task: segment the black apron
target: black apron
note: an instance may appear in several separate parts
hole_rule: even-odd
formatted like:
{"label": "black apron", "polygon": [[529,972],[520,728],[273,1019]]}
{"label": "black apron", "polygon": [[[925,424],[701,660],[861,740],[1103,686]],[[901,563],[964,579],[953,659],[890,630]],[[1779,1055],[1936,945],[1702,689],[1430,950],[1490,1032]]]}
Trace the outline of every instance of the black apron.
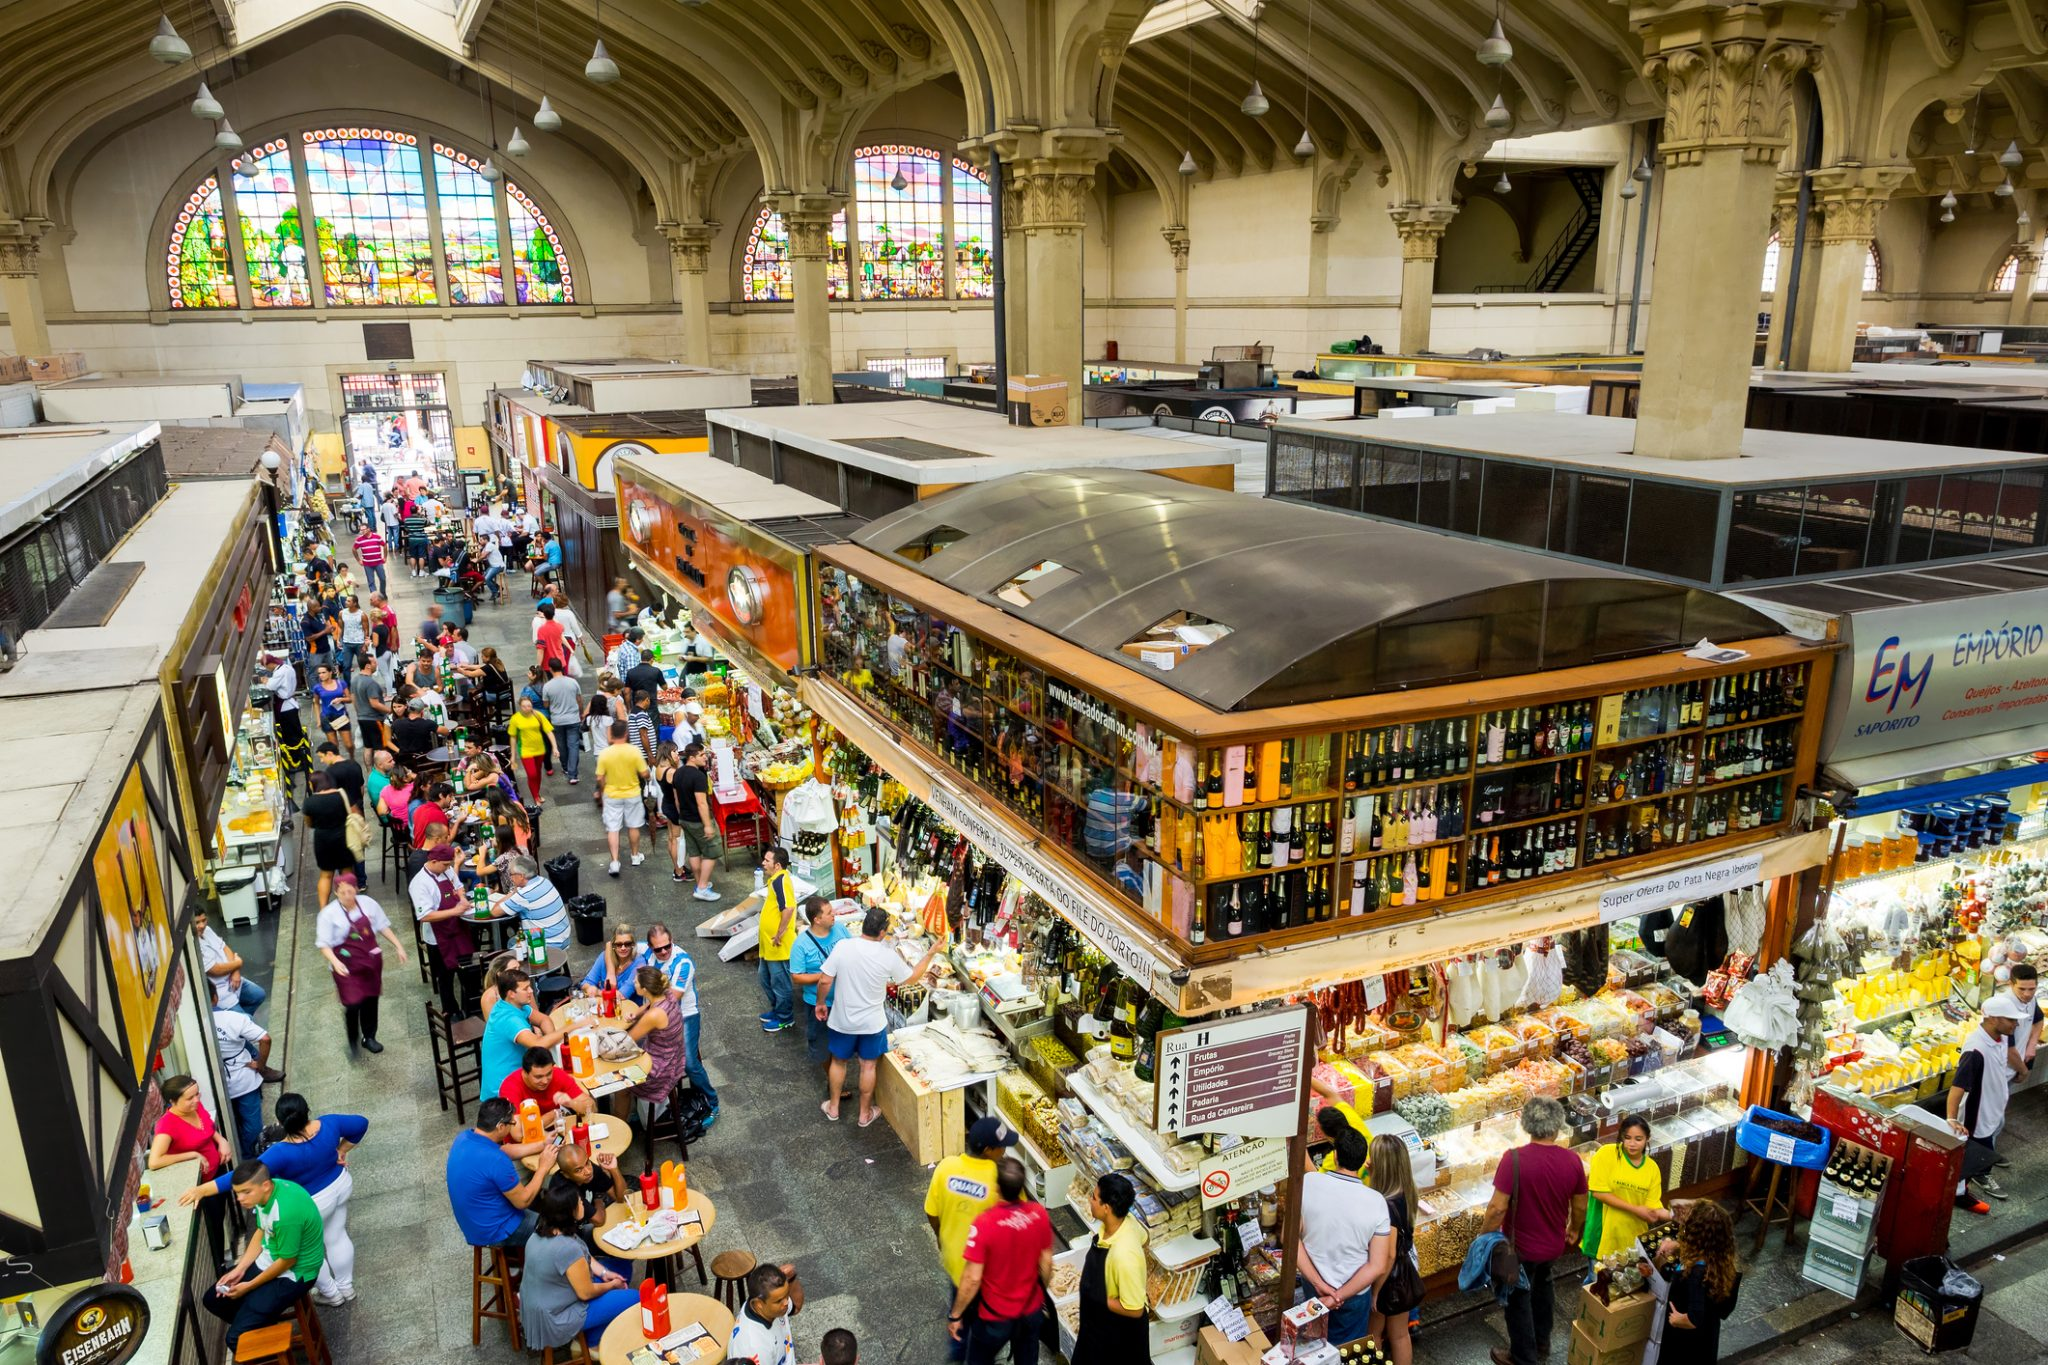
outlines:
{"label": "black apron", "polygon": [[1090,1244],[1079,1281],[1079,1319],[1071,1365],[1127,1365],[1150,1358],[1149,1326],[1145,1317],[1130,1318],[1114,1312],[1108,1305],[1105,1271],[1107,1252],[1098,1240]]}

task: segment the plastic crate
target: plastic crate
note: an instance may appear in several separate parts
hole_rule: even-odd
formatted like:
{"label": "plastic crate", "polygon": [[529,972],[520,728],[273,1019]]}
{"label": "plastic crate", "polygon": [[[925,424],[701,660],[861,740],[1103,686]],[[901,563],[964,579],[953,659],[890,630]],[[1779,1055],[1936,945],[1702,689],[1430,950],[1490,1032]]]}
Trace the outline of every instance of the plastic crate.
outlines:
{"label": "plastic crate", "polygon": [[1868,1256],[1831,1246],[1823,1240],[1809,1238],[1801,1274],[1804,1279],[1854,1299],[1860,1292],[1868,1264]]}
{"label": "plastic crate", "polygon": [[1803,1122],[1794,1116],[1771,1111],[1761,1106],[1751,1106],[1743,1120],[1737,1125],[1736,1140],[1741,1149],[1750,1155],[1800,1169],[1819,1170],[1825,1166],[1832,1139],[1826,1129],[1821,1130],[1821,1139],[1817,1142],[1794,1139],[1759,1126],[1757,1120],[1767,1117]]}

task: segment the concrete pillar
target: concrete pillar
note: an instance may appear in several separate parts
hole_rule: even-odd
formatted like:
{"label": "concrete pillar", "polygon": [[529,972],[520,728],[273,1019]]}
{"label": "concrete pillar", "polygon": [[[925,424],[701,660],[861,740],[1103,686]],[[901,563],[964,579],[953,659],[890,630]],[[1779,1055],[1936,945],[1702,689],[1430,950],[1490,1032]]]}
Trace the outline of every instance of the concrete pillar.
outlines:
{"label": "concrete pillar", "polygon": [[1880,209],[1909,173],[1908,168],[1870,167],[1835,167],[1813,173],[1814,196],[1822,211],[1812,331],[1804,367],[1816,371],[1844,373],[1850,369],[1861,302],[1862,280]]}
{"label": "concrete pillar", "polygon": [[1666,117],[1658,151],[1662,165],[1658,258],[1679,268],[1659,271],[1656,306],[1650,310],[1635,448],[1637,454],[1676,459],[1726,458],[1740,452],[1754,345],[1756,300],[1750,295],[1772,213],[1776,168],[1789,139],[1794,78],[1814,65],[1825,30],[1843,7],[1844,0],[1767,0],[1723,8],[1637,1],[1630,20],[1645,35],[1645,75],[1663,95]]}
{"label": "concrete pillar", "polygon": [[669,242],[676,283],[677,302],[683,326],[682,360],[690,364],[710,366],[712,357],[708,279],[710,249],[719,225],[713,221],[664,224],[663,231]]}
{"label": "concrete pillar", "polygon": [[1027,349],[1030,288],[1029,244],[1021,226],[1022,194],[1006,166],[1005,182],[1002,189],[1003,221],[1005,343],[1009,368],[1022,374]]}
{"label": "concrete pillar", "polygon": [[2030,325],[2031,308],[2042,257],[2042,246],[2040,240],[2031,236],[2016,244],[2017,269],[2006,321],[2009,325],[2021,326]]}
{"label": "concrete pillar", "polygon": [[53,351],[38,269],[39,241],[46,224],[0,221],[0,304],[4,309],[11,332],[11,350],[22,355],[46,355]]}
{"label": "concrete pillar", "polygon": [[1441,238],[1458,209],[1454,205],[1408,203],[1389,209],[1401,241],[1402,257],[1398,351],[1402,355],[1419,355],[1429,347],[1436,261]]}
{"label": "concrete pillar", "polygon": [[837,198],[823,194],[777,195],[775,205],[789,234],[793,286],[795,294],[795,324],[799,402],[807,404],[828,404],[834,401],[828,271],[831,223],[842,207]]}
{"label": "concrete pillar", "polygon": [[1187,363],[1187,274],[1190,246],[1188,230],[1183,226],[1175,225],[1162,229],[1162,234],[1173,254],[1175,269],[1174,342],[1174,362]]}
{"label": "concrete pillar", "polygon": [[1082,231],[1096,167],[1102,158],[1086,156],[1037,156],[1006,163],[1018,187],[1019,229],[1026,242],[1028,273],[1025,291],[1028,320],[1022,354],[1011,353],[1011,374],[1027,373],[1062,377],[1070,384],[1069,421],[1078,424],[1083,413],[1079,397],[1084,370]]}

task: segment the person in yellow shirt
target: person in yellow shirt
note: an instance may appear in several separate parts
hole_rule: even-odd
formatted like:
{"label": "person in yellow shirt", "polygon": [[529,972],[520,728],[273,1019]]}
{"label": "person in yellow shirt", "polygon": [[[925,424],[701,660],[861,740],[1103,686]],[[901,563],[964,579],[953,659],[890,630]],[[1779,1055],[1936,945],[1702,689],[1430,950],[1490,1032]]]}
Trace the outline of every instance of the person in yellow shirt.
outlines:
{"label": "person in yellow shirt", "polygon": [[518,755],[525,772],[532,806],[537,809],[543,804],[540,789],[543,756],[552,757],[558,753],[553,726],[548,717],[537,710],[530,694],[520,697],[517,710],[507,721],[508,735],[513,752]]}
{"label": "person in yellow shirt", "polygon": [[[1018,1134],[999,1118],[990,1114],[975,1121],[967,1135],[967,1152],[943,1159],[933,1170],[924,1204],[951,1285],[957,1287],[964,1268],[964,1247],[977,1216],[996,1204],[998,1164],[1006,1148],[1016,1143]],[[949,1360],[963,1359],[965,1344],[963,1340],[950,1342]]]}
{"label": "person in yellow shirt", "polygon": [[1599,1148],[1588,1164],[1588,1187],[1591,1205],[1581,1249],[1597,1259],[1632,1247],[1652,1222],[1668,1221],[1673,1215],[1664,1205],[1661,1168],[1647,1154],[1651,1126],[1641,1115],[1627,1115],[1621,1120],[1617,1141]]}
{"label": "person in yellow shirt", "polygon": [[758,979],[769,1007],[758,1017],[764,1032],[775,1033],[794,1027],[794,988],[789,965],[798,925],[797,908],[802,898],[790,873],[788,852],[779,845],[771,845],[763,851],[761,868],[765,881],[759,924]]}
{"label": "person in yellow shirt", "polygon": [[609,876],[620,876],[619,837],[622,828],[628,832],[632,865],[641,866],[645,856],[640,849],[640,832],[645,822],[643,785],[650,770],[644,755],[638,747],[628,742],[629,729],[623,720],[614,720],[610,727],[610,743],[598,757],[596,767],[601,796],[602,815],[610,853]]}
{"label": "person in yellow shirt", "polygon": [[1113,1173],[1100,1177],[1090,1197],[1090,1214],[1102,1227],[1088,1249],[1079,1285],[1079,1320],[1070,1365],[1120,1365],[1150,1359],[1149,1329],[1146,1322],[1147,1285],[1145,1229],[1131,1214],[1136,1191],[1128,1177]]}
{"label": "person in yellow shirt", "polygon": [[[1324,1101],[1323,1107],[1316,1111],[1315,1120],[1324,1140],[1334,1144],[1339,1131],[1347,1127],[1356,1131],[1370,1142],[1371,1137],[1364,1120],[1353,1106],[1335,1096],[1335,1090],[1323,1082],[1312,1080],[1310,1085]],[[1337,1170],[1334,1146],[1313,1169],[1330,1172]]]}

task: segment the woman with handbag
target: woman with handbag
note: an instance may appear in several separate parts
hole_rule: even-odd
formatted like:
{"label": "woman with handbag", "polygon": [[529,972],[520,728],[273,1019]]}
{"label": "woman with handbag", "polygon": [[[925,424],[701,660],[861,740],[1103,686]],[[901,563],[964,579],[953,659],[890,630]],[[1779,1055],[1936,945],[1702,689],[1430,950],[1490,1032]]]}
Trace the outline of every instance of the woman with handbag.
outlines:
{"label": "woman with handbag", "polygon": [[1551,1355],[1554,1320],[1552,1265],[1578,1242],[1585,1214],[1587,1184],[1584,1162],[1563,1143],[1568,1138],[1566,1113],[1560,1101],[1539,1095],[1524,1103],[1519,1123],[1530,1142],[1509,1151],[1498,1164],[1493,1178],[1493,1194],[1482,1219],[1481,1234],[1501,1233],[1506,1240],[1495,1248],[1491,1273],[1496,1285],[1511,1285],[1505,1300],[1505,1323],[1510,1347],[1490,1349],[1493,1365],[1541,1365]]}
{"label": "woman with handbag", "polygon": [[1423,1287],[1414,1240],[1414,1213],[1418,1201],[1407,1148],[1403,1140],[1390,1134],[1372,1138],[1369,1151],[1369,1185],[1385,1199],[1396,1239],[1393,1262],[1386,1276],[1374,1287],[1367,1337],[1382,1342],[1389,1365],[1412,1365],[1411,1315],[1423,1299]]}

